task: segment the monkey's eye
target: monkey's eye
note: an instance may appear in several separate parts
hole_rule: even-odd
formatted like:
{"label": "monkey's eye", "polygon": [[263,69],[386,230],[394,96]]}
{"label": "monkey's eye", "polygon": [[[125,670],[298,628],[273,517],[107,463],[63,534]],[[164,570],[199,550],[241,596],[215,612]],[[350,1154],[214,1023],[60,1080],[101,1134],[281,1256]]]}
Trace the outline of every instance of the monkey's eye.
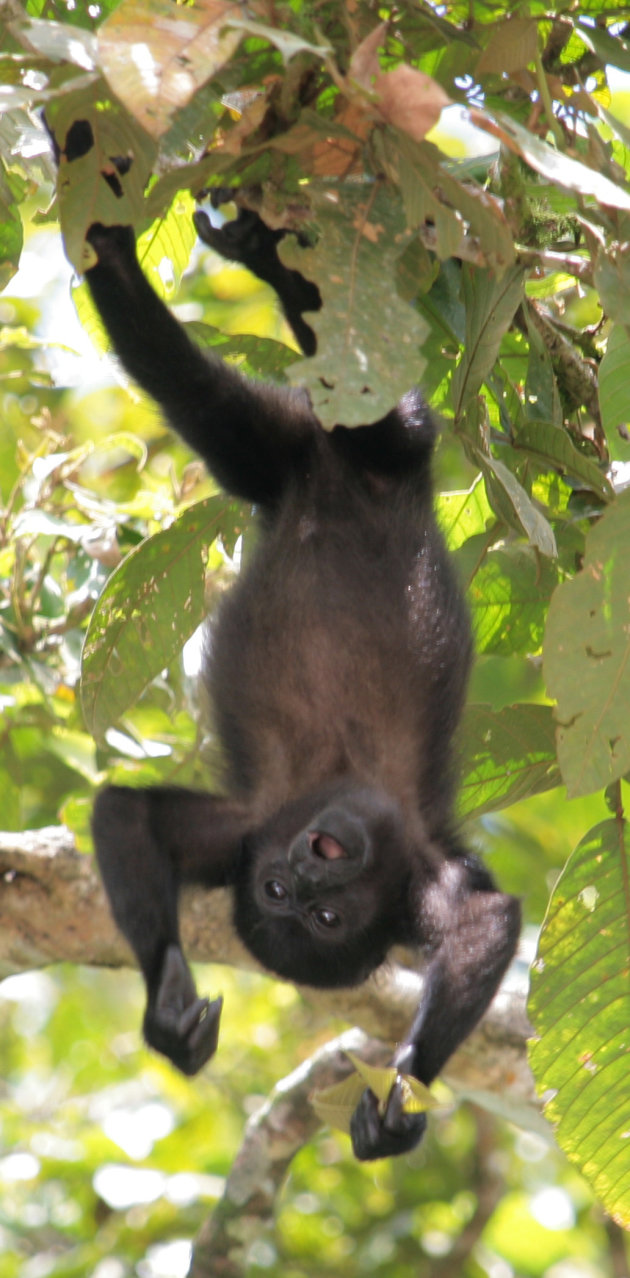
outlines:
{"label": "monkey's eye", "polygon": [[280,881],[275,880],[271,880],[264,883],[264,891],[267,897],[278,902],[286,900],[288,896],[288,892],[286,888]]}
{"label": "monkey's eye", "polygon": [[313,911],[312,915],[318,924],[328,929],[336,928],[341,922],[340,918],[333,910],[323,907]]}

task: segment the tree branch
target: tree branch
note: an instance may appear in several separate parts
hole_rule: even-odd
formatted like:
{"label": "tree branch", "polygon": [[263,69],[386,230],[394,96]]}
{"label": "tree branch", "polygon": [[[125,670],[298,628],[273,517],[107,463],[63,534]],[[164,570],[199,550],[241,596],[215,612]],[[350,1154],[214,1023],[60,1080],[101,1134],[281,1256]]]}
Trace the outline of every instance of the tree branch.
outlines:
{"label": "tree branch", "polygon": [[242,1278],[248,1267],[247,1253],[252,1242],[259,1240],[272,1225],[278,1193],[283,1185],[290,1162],[299,1151],[315,1134],[321,1123],[310,1103],[311,1094],[343,1080],[355,1069],[345,1053],[354,1051],[374,1065],[385,1065],[388,1054],[384,1044],[369,1039],[356,1028],[336,1038],[276,1085],[267,1102],[248,1122],[242,1144],[225,1185],[223,1196],[197,1237],[188,1278]]}
{"label": "tree branch", "polygon": [[[0,833],[0,977],[62,961],[99,966],[134,966],[133,956],[114,925],[92,857],[78,852],[72,836],[64,826],[19,833]],[[530,1031],[525,1012],[524,989],[500,991],[481,1025],[450,1060],[444,1078],[460,1093],[524,1126],[545,1126],[539,1115],[524,1047]],[[361,987],[331,991],[301,990],[312,1010],[314,1029],[329,1022],[331,1017],[341,1018],[383,1041],[394,1042],[402,1037],[412,1018],[421,995],[422,979],[408,955],[403,963],[388,961]],[[183,894],[181,906],[182,939],[187,955],[194,960],[256,969],[256,963],[242,946],[232,927],[230,895],[224,890],[205,891],[197,888]]]}

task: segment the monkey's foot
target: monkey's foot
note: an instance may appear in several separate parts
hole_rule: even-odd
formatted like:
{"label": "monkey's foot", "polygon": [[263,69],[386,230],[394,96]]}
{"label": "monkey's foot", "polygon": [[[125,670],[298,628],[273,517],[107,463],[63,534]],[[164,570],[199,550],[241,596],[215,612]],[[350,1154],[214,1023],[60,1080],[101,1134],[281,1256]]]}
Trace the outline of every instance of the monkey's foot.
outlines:
{"label": "monkey's foot", "polygon": [[199,998],[189,969],[178,946],[170,944],[165,954],[157,995],[147,1008],[144,1021],[144,1035],[148,1045],[167,1056],[180,1071],[187,1075],[195,1075],[215,1052],[217,1048],[221,1010],[223,1001],[221,997],[211,1002],[206,998]]}
{"label": "monkey's foot", "polygon": [[406,1114],[403,1110],[402,1086],[399,1078],[392,1087],[384,1114],[379,1113],[379,1102],[373,1092],[368,1089],[364,1092],[351,1119],[351,1134],[354,1153],[358,1159],[367,1161],[402,1154],[410,1151],[420,1142],[426,1128],[427,1121],[425,1113]]}

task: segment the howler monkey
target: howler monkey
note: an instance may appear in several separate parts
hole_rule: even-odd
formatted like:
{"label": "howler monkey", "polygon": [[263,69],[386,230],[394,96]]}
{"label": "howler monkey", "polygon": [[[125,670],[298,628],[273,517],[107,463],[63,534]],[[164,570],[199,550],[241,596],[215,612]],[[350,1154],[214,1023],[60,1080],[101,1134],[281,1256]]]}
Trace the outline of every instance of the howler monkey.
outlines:
{"label": "howler monkey", "polygon": [[[95,802],[94,834],[98,860],[115,919],[137,956],[147,987],[145,1039],[188,1075],[196,1073],[217,1047],[221,1002],[199,998],[179,944],[178,893],[182,884],[232,887],[235,926],[244,943],[266,969],[312,987],[343,987],[363,981],[397,942],[423,946],[428,956],[422,1000],[409,1032],[392,1057],[395,1068],[428,1084],[485,1011],[515,950],[519,926],[519,903],[498,891],[489,873],[462,844],[454,821],[451,742],[464,700],[471,650],[468,617],[433,514],[431,472],[435,427],[419,391],[411,391],[381,420],[356,428],[322,429],[305,392],[250,380],[197,347],[148,285],[138,263],[131,228],[94,224],[87,235],[98,261],[86,273],[89,289],[117,354],[130,375],[158,402],[173,428],[203,459],[225,490],[257,505],[262,529],[256,552],[214,617],[202,674],[211,694],[226,761],[225,792],[211,795],[163,785],[141,790],[108,786]],[[376,1158],[411,1150],[425,1130],[425,1116],[402,1113],[400,1084],[395,1084],[384,1112],[367,1089],[352,1118],[352,1144],[359,1159]]]}

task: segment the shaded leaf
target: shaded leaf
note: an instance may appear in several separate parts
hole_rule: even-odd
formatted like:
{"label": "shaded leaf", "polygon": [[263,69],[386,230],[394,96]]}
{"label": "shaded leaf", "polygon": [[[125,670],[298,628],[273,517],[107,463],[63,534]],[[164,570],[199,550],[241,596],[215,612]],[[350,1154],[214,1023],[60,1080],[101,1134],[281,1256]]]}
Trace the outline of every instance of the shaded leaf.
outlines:
{"label": "shaded leaf", "polygon": [[544,1110],[554,1125],[558,1143],[590,1182],[608,1213],[626,1228],[630,1223],[630,1090],[628,1086],[630,1005],[628,974],[630,967],[630,860],[627,824],[609,820],[594,828],[572,853],[552,895],[533,967],[528,1011],[538,1037],[530,1045],[530,1060],[540,1092],[554,1092]]}
{"label": "shaded leaf", "polygon": [[417,142],[400,131],[388,130],[373,143],[384,170],[401,189],[408,225],[411,229],[430,221],[435,237],[435,252],[442,259],[458,255],[467,229],[480,242],[479,263],[493,267],[495,281],[514,261],[515,250],[512,232],[499,200],[476,181],[471,181],[465,162],[447,162],[442,152],[428,140]]}
{"label": "shaded leaf", "polygon": [[514,446],[519,450],[523,450],[547,466],[552,465],[562,473],[567,473],[580,480],[585,487],[610,500],[614,495],[612,487],[605,474],[592,459],[579,452],[573,443],[566,430],[549,422],[539,421],[529,421],[520,427],[515,435]]}
{"label": "shaded leaf", "polygon": [[490,478],[489,495],[495,501],[498,495],[498,509],[507,523],[524,533],[531,544],[544,555],[551,558],[557,557],[557,548],[554,533],[548,521],[536,506],[516,477],[505,464],[491,456],[477,451],[477,455],[484,474]]}
{"label": "shaded leaf", "polygon": [[503,75],[524,69],[536,59],[538,45],[538,24],[534,18],[524,18],[507,15],[504,20],[490,25],[490,37],[477,63],[476,74],[481,75],[491,73]]}

